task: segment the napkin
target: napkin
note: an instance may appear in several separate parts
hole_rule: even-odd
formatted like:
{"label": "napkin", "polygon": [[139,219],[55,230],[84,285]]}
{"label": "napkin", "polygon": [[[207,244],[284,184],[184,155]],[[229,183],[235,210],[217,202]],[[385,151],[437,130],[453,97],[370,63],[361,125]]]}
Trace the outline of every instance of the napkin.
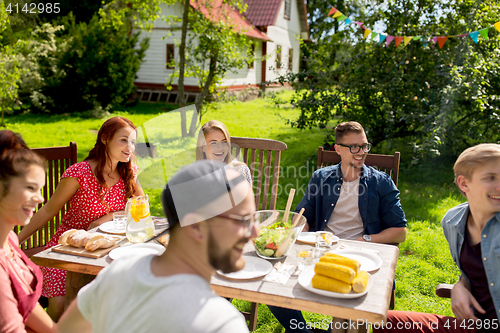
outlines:
{"label": "napkin", "polygon": [[377,255],[379,254],[379,252],[375,250],[363,248],[360,248],[343,244],[340,244],[337,249],[338,250],[342,249],[351,250],[367,251]]}
{"label": "napkin", "polygon": [[288,280],[295,270],[296,266],[279,262],[274,266],[274,267],[272,271],[268,274],[267,274],[263,280],[269,282],[273,282],[277,283],[286,284]]}

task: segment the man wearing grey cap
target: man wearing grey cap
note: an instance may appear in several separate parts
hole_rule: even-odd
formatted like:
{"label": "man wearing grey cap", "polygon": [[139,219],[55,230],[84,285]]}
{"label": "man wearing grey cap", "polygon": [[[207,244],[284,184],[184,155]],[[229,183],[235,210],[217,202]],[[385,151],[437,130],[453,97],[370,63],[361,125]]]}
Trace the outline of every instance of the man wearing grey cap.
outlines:
{"label": "man wearing grey cap", "polygon": [[243,176],[236,170],[221,162],[202,160],[185,167],[173,176],[162,193],[162,204],[170,225],[170,240],[165,252],[160,256],[137,256],[119,259],[100,272],[95,280],[80,290],[78,296],[58,323],[59,332],[190,332],[248,332],[244,317],[226,300],[214,294],[209,283],[212,275],[217,269],[227,273],[244,268],[243,247],[251,238],[257,237],[257,226],[254,222],[255,204],[253,191]]}

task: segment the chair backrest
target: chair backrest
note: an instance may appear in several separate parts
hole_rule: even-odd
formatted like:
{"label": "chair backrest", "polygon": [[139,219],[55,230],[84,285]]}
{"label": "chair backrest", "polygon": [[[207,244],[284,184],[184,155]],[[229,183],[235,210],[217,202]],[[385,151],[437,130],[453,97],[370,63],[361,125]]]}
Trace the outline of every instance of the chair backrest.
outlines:
{"label": "chair backrest", "polygon": [[[400,160],[400,153],[396,151],[394,155],[390,155],[368,154],[365,161],[366,165],[373,167],[378,170],[385,172],[390,175],[392,179],[396,186],[398,185],[399,168]],[[338,164],[341,160],[340,156],[334,151],[325,151],[321,145],[318,149],[317,169],[334,164]]]}
{"label": "chair backrest", "polygon": [[[77,162],[77,146],[75,142],[71,142],[69,146],[44,148],[37,148],[31,149],[45,158],[47,162],[47,177],[45,186],[42,190],[42,194],[44,198],[44,202],[38,206],[38,210],[48,201],[54,192],[59,182],[61,176],[69,166]],[[21,244],[21,248],[29,257],[41,251],[55,233],[61,222],[62,218],[69,207],[68,202],[55,217]],[[21,227],[15,227],[14,232],[19,233]]]}
{"label": "chair backrest", "polygon": [[253,181],[253,187],[255,194],[255,201],[258,210],[275,209],[276,207],[280,166],[281,152],[287,149],[287,145],[282,142],[274,140],[251,138],[231,137],[232,151],[233,156],[238,157],[240,161],[244,162],[248,165]]}

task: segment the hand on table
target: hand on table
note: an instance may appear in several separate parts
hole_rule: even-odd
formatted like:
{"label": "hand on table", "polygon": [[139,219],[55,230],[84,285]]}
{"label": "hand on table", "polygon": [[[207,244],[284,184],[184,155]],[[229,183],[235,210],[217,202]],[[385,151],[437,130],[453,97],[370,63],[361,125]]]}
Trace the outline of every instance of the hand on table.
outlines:
{"label": "hand on table", "polygon": [[471,319],[475,320],[479,319],[474,315],[474,308],[479,312],[483,314],[486,312],[480,305],[471,293],[466,282],[463,278],[453,286],[451,293],[451,300],[452,310],[458,320]]}
{"label": "hand on table", "polygon": [[97,219],[92,222],[91,223],[87,229],[88,230],[90,230],[97,227],[106,222],[112,221],[113,219],[113,212],[110,212]]}

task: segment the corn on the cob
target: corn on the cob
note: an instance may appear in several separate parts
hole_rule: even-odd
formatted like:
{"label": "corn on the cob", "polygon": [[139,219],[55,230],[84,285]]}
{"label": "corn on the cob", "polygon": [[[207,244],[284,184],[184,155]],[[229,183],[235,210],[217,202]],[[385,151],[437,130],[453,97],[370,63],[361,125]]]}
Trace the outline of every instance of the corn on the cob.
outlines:
{"label": "corn on the cob", "polygon": [[369,277],[369,274],[365,271],[359,271],[352,283],[352,287],[354,291],[354,292],[359,293],[363,292],[366,289]]}
{"label": "corn on the cob", "polygon": [[356,275],[353,269],[346,266],[335,264],[324,262],[318,262],[315,266],[315,273],[339,280],[346,283],[351,284]]}
{"label": "corn on the cob", "polygon": [[312,279],[311,283],[313,288],[345,294],[349,293],[351,289],[351,285],[347,283],[340,281],[336,279],[325,276],[319,274],[315,274]]}
{"label": "corn on the cob", "polygon": [[325,255],[320,258],[320,262],[325,262],[342,265],[345,266],[352,268],[355,272],[356,274],[359,270],[361,265],[358,261],[350,258],[339,255],[332,253],[326,253]]}

